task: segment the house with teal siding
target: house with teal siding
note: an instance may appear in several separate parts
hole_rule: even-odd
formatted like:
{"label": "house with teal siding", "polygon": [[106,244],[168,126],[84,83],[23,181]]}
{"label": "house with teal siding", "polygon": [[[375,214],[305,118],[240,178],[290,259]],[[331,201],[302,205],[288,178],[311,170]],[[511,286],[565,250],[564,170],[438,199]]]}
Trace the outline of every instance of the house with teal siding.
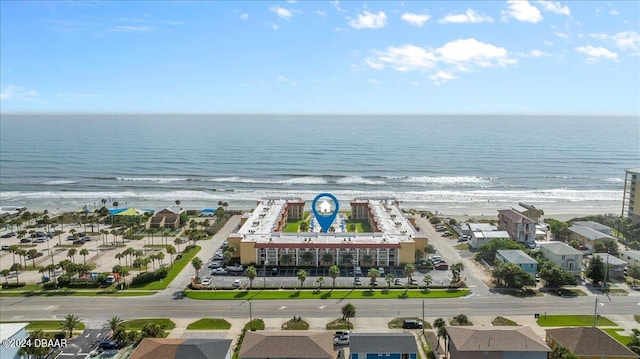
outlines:
{"label": "house with teal siding", "polygon": [[410,333],[352,333],[350,336],[350,359],[418,359],[418,349],[415,336]]}

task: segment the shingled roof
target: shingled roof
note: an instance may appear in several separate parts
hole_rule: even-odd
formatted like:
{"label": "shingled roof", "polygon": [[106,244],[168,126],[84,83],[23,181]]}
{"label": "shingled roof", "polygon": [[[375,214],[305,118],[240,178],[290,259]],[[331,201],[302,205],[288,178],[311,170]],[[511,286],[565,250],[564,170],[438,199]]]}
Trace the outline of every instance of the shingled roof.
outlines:
{"label": "shingled roof", "polygon": [[446,328],[450,339],[450,343],[455,346],[457,351],[517,351],[521,352],[528,351],[541,351],[548,352],[551,350],[541,338],[529,327],[522,326],[518,327],[513,326],[503,327],[455,327],[451,326]]}
{"label": "shingled roof", "polygon": [[415,336],[410,333],[353,333],[350,337],[350,351],[353,353],[417,353],[418,349]]}
{"label": "shingled roof", "polygon": [[144,338],[129,357],[129,359],[211,359],[224,358],[229,351],[232,341],[227,339],[193,339],[171,338]]}
{"label": "shingled roof", "polygon": [[562,346],[566,348],[572,353],[577,356],[606,357],[621,357],[638,358],[637,354],[618,342],[609,335],[598,328],[588,327],[578,327],[574,328],[566,328],[546,329],[548,341],[553,340]]}
{"label": "shingled roof", "polygon": [[329,359],[334,358],[333,341],[333,337],[331,333],[327,332],[277,332],[262,331],[258,332],[247,332],[243,340],[239,355],[243,359],[270,358],[274,359],[279,358],[320,359]]}

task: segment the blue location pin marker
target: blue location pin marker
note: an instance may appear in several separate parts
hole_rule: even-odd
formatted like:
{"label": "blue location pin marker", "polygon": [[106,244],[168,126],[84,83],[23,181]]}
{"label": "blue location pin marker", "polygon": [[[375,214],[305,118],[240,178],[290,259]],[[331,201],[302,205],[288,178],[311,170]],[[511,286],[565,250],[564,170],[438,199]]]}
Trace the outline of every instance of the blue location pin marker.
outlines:
{"label": "blue location pin marker", "polygon": [[[312,210],[314,215],[321,227],[322,232],[327,233],[329,229],[333,223],[338,213],[339,203],[336,197],[329,193],[321,193],[313,199],[312,204]],[[334,211],[331,213],[329,213],[330,209],[329,203],[325,200],[320,205],[320,212],[317,208],[317,203],[322,197],[327,197],[334,202]]]}

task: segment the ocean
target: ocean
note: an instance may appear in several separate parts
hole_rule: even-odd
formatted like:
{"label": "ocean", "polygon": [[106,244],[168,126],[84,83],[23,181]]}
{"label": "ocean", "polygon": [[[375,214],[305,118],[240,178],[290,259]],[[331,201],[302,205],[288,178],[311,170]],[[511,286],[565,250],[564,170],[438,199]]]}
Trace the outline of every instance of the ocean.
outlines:
{"label": "ocean", "polygon": [[343,202],[358,197],[397,197],[404,207],[458,214],[495,215],[495,210],[526,202],[551,213],[621,213],[624,170],[640,166],[640,118],[632,116],[421,116],[201,115],[3,115],[0,120],[0,206],[26,206],[33,210],[47,209],[52,212],[100,206],[101,199],[120,202],[120,207],[160,209],[180,200],[183,207],[196,209],[217,207],[218,200],[228,202],[230,208],[250,209],[258,199],[265,197],[296,196],[310,201],[317,193],[330,192]]}

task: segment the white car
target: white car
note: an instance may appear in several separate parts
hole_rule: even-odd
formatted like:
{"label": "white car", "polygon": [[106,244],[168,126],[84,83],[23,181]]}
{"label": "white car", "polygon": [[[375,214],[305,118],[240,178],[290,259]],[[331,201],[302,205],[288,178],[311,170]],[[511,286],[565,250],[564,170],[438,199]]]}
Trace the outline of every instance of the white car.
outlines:
{"label": "white car", "polygon": [[223,275],[227,274],[227,270],[223,268],[215,268],[211,273],[215,275]]}
{"label": "white car", "polygon": [[339,335],[341,336],[336,336],[334,339],[334,345],[339,346],[343,345],[347,345],[350,343],[350,339],[349,335]]}
{"label": "white car", "polygon": [[379,267],[378,270],[380,276],[384,276],[385,275],[385,271],[383,267]]}
{"label": "white car", "polygon": [[206,278],[202,280],[201,284],[207,286],[211,284],[211,280],[210,278]]}
{"label": "white car", "polygon": [[240,287],[242,283],[243,282],[239,279],[235,279],[237,280],[234,280],[233,286],[236,287]]}

